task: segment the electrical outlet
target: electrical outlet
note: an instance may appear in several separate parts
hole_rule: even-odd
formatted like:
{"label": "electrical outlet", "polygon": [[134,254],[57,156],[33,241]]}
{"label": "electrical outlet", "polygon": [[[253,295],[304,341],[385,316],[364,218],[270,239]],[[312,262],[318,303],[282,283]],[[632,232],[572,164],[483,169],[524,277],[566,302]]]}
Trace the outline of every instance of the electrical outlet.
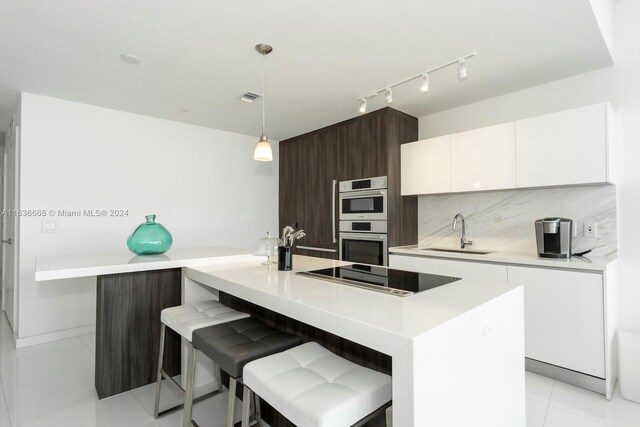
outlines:
{"label": "electrical outlet", "polygon": [[598,223],[585,223],[584,226],[584,237],[587,238],[596,238],[598,237],[597,228]]}
{"label": "electrical outlet", "polygon": [[42,223],[42,233],[57,233],[59,228],[59,224],[57,220],[43,220]]}
{"label": "electrical outlet", "polygon": [[492,332],[492,327],[490,319],[485,319],[478,324],[478,343],[483,344],[491,338]]}

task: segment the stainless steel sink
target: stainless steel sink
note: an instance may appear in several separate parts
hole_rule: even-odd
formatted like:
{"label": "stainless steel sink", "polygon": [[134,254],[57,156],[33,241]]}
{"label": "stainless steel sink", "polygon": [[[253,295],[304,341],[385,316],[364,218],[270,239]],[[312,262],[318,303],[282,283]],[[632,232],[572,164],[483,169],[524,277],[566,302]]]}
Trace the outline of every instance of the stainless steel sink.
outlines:
{"label": "stainless steel sink", "polygon": [[484,255],[492,253],[491,251],[480,251],[463,249],[443,248],[422,248],[422,250],[428,251],[445,252],[456,253],[467,254],[480,255]]}

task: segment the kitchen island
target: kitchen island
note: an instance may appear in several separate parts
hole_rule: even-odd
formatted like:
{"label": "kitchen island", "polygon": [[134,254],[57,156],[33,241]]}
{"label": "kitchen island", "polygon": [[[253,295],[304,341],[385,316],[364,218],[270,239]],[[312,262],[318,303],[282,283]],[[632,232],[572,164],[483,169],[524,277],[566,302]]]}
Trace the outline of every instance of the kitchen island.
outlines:
{"label": "kitchen island", "polygon": [[395,426],[460,426],[525,427],[523,288],[500,283],[477,283],[461,280],[404,298],[302,276],[295,272],[341,266],[349,263],[295,255],[293,265],[295,270],[288,272],[278,271],[275,265],[262,265],[260,259],[248,259],[208,266],[189,267],[185,269],[185,288],[208,289],[224,301],[242,301],[270,312],[280,319],[289,319],[331,334],[390,357],[393,382],[393,418]]}

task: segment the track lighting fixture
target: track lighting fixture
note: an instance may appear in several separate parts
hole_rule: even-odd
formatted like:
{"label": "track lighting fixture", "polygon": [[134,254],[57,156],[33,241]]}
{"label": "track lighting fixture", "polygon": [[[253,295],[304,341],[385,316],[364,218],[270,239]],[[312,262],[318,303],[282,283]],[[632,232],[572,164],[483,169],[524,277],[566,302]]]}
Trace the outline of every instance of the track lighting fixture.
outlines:
{"label": "track lighting fixture", "polygon": [[359,109],[360,113],[365,113],[367,108],[367,101],[365,97],[364,97],[360,99],[360,105]]}
{"label": "track lighting fixture", "polygon": [[466,62],[464,58],[463,58],[458,61],[457,75],[459,80],[462,81],[466,80],[466,79],[468,75],[468,70]]}
{"label": "track lighting fixture", "polygon": [[468,77],[468,69],[466,60],[476,56],[477,52],[474,52],[423,72],[377,90],[356,99],[360,104],[359,110],[361,113],[365,113],[367,108],[367,100],[384,93],[386,102],[387,104],[391,104],[393,100],[392,88],[414,80],[421,78],[422,82],[419,89],[423,92],[428,92],[430,85],[429,74],[456,64],[458,65],[457,72],[458,79],[462,82]]}
{"label": "track lighting fixture", "polygon": [[427,92],[429,89],[429,78],[428,74],[424,74],[422,78],[423,79],[420,89],[423,92]]}
{"label": "track lighting fixture", "polygon": [[385,91],[385,99],[387,104],[391,104],[393,101],[393,97],[392,93],[391,88],[387,88]]}

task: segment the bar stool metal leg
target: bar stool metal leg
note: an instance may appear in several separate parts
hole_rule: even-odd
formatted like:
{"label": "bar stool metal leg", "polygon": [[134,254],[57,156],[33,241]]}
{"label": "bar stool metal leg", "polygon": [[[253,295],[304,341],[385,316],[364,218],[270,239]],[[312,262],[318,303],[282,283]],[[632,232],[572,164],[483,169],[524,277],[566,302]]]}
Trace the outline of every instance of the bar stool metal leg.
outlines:
{"label": "bar stool metal leg", "polygon": [[229,382],[229,398],[228,402],[227,421],[227,427],[234,427],[234,413],[235,409],[236,389],[236,379],[230,377]]}
{"label": "bar stool metal leg", "polygon": [[161,390],[162,379],[163,361],[164,347],[166,327],[165,323],[161,323],[160,345],[159,352],[158,366],[157,373],[157,377],[156,394],[154,412],[154,417],[157,419],[159,415],[159,406]]}
{"label": "bar stool metal leg", "polygon": [[186,378],[186,385],[184,401],[183,423],[183,427],[191,427],[192,423],[191,420],[192,416],[193,398],[195,375],[195,370],[197,351],[190,343],[188,346],[188,358]]}
{"label": "bar stool metal leg", "polygon": [[218,385],[218,392],[222,392],[223,391],[223,387],[221,375],[221,370],[219,366],[214,361],[215,379]]}
{"label": "bar stool metal leg", "polygon": [[255,393],[251,392],[253,399],[254,397],[255,411],[256,419],[256,423],[258,427],[261,427],[261,416],[260,401],[260,397]]}
{"label": "bar stool metal leg", "polygon": [[249,426],[249,422],[251,410],[251,390],[246,386],[244,386],[243,389],[242,419],[241,424],[243,426]]}

